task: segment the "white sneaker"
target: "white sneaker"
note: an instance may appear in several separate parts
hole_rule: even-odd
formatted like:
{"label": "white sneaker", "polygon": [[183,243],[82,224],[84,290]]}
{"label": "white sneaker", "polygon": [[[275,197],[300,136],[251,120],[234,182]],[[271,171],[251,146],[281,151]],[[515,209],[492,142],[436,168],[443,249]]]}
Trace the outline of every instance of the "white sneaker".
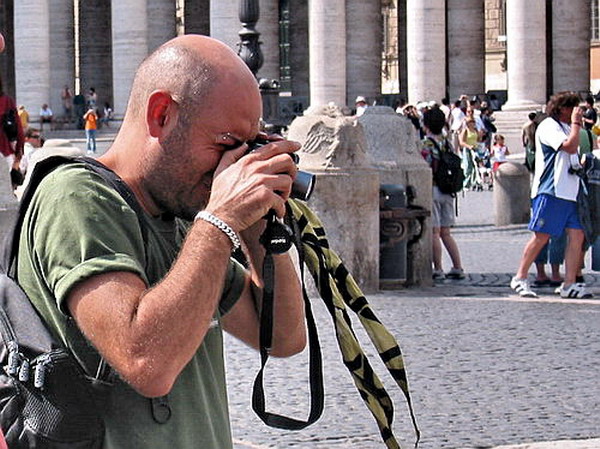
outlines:
{"label": "white sneaker", "polygon": [[514,290],[522,297],[538,298],[538,296],[535,292],[531,290],[528,279],[518,279],[516,276],[511,279],[510,287]]}
{"label": "white sneaker", "polygon": [[580,299],[589,298],[593,298],[593,294],[587,291],[585,287],[585,284],[581,283],[574,283],[567,287],[563,285],[560,289],[560,294],[561,298],[573,298]]}
{"label": "white sneaker", "polygon": [[432,277],[433,280],[442,280],[446,279],[446,275],[444,274],[443,270],[433,270]]}
{"label": "white sneaker", "polygon": [[465,278],[465,274],[463,269],[461,268],[454,268],[454,267],[450,269],[448,273],[446,273],[446,278],[451,279],[456,279],[460,280]]}

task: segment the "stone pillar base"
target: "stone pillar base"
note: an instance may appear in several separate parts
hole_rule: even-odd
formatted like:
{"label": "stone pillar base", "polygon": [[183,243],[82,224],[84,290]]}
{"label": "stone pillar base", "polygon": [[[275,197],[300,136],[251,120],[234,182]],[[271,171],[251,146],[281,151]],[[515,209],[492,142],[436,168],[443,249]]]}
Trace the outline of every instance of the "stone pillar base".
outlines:
{"label": "stone pillar base", "polygon": [[502,107],[502,111],[510,112],[511,111],[526,111],[528,112],[532,111],[541,110],[544,106],[544,105],[534,101],[524,100],[522,101],[517,101],[513,102],[507,101]]}
{"label": "stone pillar base", "polygon": [[[289,139],[301,142],[303,146],[299,153],[301,169],[317,175],[314,192],[308,203],[322,221],[329,240],[331,249],[339,254],[346,267],[366,294],[378,291],[379,259],[379,174],[369,164],[365,154],[366,145],[363,130],[354,117],[344,117],[338,107],[329,106],[318,110],[311,108],[312,113],[296,118],[291,124],[288,135]],[[311,296],[316,292],[308,290]]]}
{"label": "stone pillar base", "polygon": [[[413,125],[407,118],[398,116],[392,108],[381,106],[373,106],[368,108],[358,121],[364,129],[367,147],[367,152],[372,164],[378,171],[382,184],[399,184],[413,191],[415,195],[410,204],[413,210],[419,208],[430,214],[432,207],[432,185],[431,170],[421,155],[419,138]],[[426,218],[420,226],[420,221],[410,220],[408,227],[411,241],[415,236],[415,241],[409,245],[407,257],[407,277],[404,285],[409,286],[413,285],[428,286],[432,285],[432,272],[431,233],[430,218]],[[391,284],[383,282],[380,288],[392,288]]]}

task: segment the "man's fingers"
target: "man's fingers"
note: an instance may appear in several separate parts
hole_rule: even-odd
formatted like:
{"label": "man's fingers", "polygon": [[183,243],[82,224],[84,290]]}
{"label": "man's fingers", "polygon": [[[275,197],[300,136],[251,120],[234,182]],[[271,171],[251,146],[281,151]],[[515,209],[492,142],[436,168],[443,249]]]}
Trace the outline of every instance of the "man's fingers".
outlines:
{"label": "man's fingers", "polygon": [[251,152],[250,155],[252,155],[258,159],[268,159],[274,157],[279,154],[288,153],[286,154],[292,153],[300,149],[300,144],[297,142],[286,140],[277,140],[269,143]]}

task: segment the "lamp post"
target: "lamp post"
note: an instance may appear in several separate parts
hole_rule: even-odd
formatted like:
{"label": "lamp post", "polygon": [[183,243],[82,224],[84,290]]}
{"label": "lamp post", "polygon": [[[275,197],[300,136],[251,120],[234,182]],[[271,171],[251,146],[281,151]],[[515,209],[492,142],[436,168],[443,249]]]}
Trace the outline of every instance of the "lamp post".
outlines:
{"label": "lamp post", "polygon": [[[239,32],[240,40],[238,54],[255,76],[262,66],[264,61],[259,39],[260,33],[255,28],[260,16],[259,4],[258,0],[240,0],[239,7],[239,18],[242,24],[242,28]],[[278,102],[279,94],[279,81],[272,79],[259,79],[258,81],[263,103],[263,120],[267,129],[272,132],[279,132],[282,125],[284,125],[279,118],[279,106]]]}
{"label": "lamp post", "polygon": [[263,64],[263,57],[259,40],[260,33],[255,28],[256,24],[259,19],[259,5],[258,0],[240,0],[239,7],[239,18],[242,23],[242,28],[239,32],[240,40],[238,54],[255,76]]}

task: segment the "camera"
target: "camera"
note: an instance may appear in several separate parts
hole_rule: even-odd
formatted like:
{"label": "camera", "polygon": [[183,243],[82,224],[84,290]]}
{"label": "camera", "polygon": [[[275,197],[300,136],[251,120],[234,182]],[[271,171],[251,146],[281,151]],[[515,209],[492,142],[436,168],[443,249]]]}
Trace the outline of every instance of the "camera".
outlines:
{"label": "camera", "polygon": [[[313,191],[316,179],[315,175],[311,173],[299,170],[292,185],[291,198],[308,201]],[[269,141],[260,139],[247,142],[248,146],[247,154],[271,142]],[[293,152],[288,155],[293,159],[294,163],[298,164],[299,160],[299,156]]]}
{"label": "camera", "polygon": [[578,167],[570,166],[568,169],[568,173],[571,174],[573,174],[577,176],[582,177],[584,176],[584,171],[583,167]]}

